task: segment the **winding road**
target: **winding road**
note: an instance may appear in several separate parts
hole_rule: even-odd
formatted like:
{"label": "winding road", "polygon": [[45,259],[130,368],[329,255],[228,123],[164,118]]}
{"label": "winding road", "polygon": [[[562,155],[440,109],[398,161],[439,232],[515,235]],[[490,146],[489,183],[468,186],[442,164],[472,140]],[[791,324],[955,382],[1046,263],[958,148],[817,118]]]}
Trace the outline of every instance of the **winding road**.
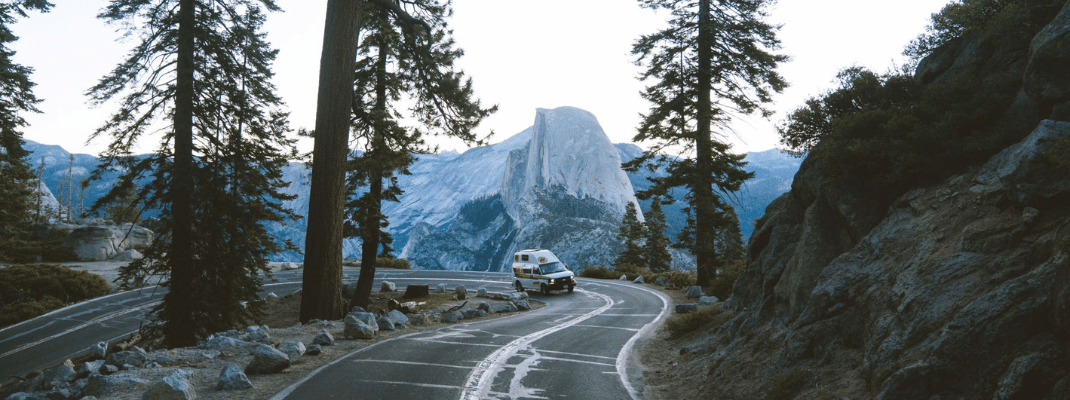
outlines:
{"label": "winding road", "polygon": [[[346,398],[439,398],[483,399],[490,398],[555,398],[560,397],[602,399],[641,398],[636,378],[640,373],[630,360],[632,345],[669,313],[670,300],[661,292],[628,282],[581,279],[574,293],[554,292],[548,295],[528,292],[534,300],[546,303],[545,307],[503,318],[447,326],[433,330],[408,334],[368,346],[320,368],[276,395],[273,399]],[[7,378],[52,366],[80,354],[97,342],[118,340],[136,331],[150,308],[162,297],[162,292],[146,289],[118,293],[70,306],[0,331],[0,377]],[[505,273],[379,270],[375,279],[393,281],[402,289],[409,284],[485,287],[492,292],[511,292],[512,276]],[[263,285],[265,291],[287,293],[300,288],[300,271],[276,272],[276,282]],[[359,269],[345,269],[346,281],[356,279]]]}

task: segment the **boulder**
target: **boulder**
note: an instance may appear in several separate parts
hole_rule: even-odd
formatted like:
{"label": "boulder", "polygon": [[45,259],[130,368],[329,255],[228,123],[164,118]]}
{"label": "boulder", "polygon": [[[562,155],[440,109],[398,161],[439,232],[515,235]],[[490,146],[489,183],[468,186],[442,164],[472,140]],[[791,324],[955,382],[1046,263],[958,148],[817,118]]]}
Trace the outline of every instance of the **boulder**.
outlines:
{"label": "boulder", "polygon": [[149,387],[148,391],[143,394],[142,399],[147,400],[187,400],[196,398],[196,393],[189,381],[193,371],[178,369]]}
{"label": "boulder", "polygon": [[124,375],[92,375],[88,378],[86,386],[83,390],[83,394],[90,396],[96,396],[101,397],[109,393],[113,393],[117,391],[148,385],[150,382],[146,380],[132,376]]}
{"label": "boulder", "polygon": [[243,331],[242,335],[248,342],[271,343],[272,341],[270,335],[270,327],[266,326],[249,326]]}
{"label": "boulder", "polygon": [[151,231],[142,227],[125,224],[121,226],[87,226],[74,229],[64,239],[64,244],[72,249],[80,261],[105,261],[111,259],[121,252],[129,249],[140,250],[145,250],[151,245],[154,235]]}
{"label": "boulder", "polygon": [[81,379],[86,378],[92,374],[98,374],[101,368],[104,364],[104,360],[96,360],[92,361],[85,362],[79,365],[77,369],[75,379]]}
{"label": "boulder", "polygon": [[44,370],[42,377],[42,383],[48,388],[60,386],[72,382],[75,378],[77,374],[73,362],[69,359],[57,366]]}
{"label": "boulder", "polygon": [[381,292],[392,292],[396,291],[396,285],[394,282],[386,281],[382,281],[380,289]]}
{"label": "boulder", "polygon": [[129,350],[110,354],[106,359],[106,364],[116,366],[121,368],[125,365],[130,365],[136,367],[140,367],[146,364],[149,360],[149,356],[147,352],[139,347],[135,346]]}
{"label": "boulder", "polygon": [[459,300],[465,300],[467,297],[467,289],[462,285],[457,285],[454,290],[456,299]]}
{"label": "boulder", "polygon": [[510,292],[507,297],[506,300],[516,303],[517,301],[529,299],[529,296],[527,292]]}
{"label": "boulder", "polygon": [[287,354],[273,347],[264,344],[260,344],[255,347],[251,353],[253,360],[246,367],[244,371],[247,374],[269,374],[279,372],[291,366],[292,362]]}
{"label": "boulder", "polygon": [[698,304],[703,306],[707,306],[716,304],[719,300],[717,297],[713,296],[702,296],[699,298],[699,302]]}
{"label": "boulder", "polygon": [[423,313],[418,313],[409,315],[409,320],[412,325],[416,326],[423,325],[427,323],[427,314]]}
{"label": "boulder", "polygon": [[686,297],[688,298],[692,298],[696,299],[700,298],[704,295],[701,286],[691,286],[686,293]]}
{"label": "boulder", "polygon": [[296,362],[301,356],[305,354],[306,348],[304,344],[300,341],[284,341],[279,345],[279,350],[287,355],[291,362]]}
{"label": "boulder", "polygon": [[531,309],[531,307],[527,300],[519,300],[513,303],[514,305],[515,303],[516,308],[521,311],[526,311]]}
{"label": "boulder", "polygon": [[482,288],[477,289],[477,293],[476,297],[479,298],[486,298],[487,296],[487,289],[484,287],[480,287]]}
{"label": "boulder", "polygon": [[485,301],[482,301],[478,304],[477,309],[483,310],[489,312],[490,308],[490,304],[489,303]]}
{"label": "boulder", "polygon": [[447,312],[442,314],[439,320],[444,323],[455,323],[459,321],[464,319],[463,315],[455,310],[451,312]]}
{"label": "boulder", "polygon": [[144,255],[138,251],[133,249],[127,249],[117,254],[110,259],[112,261],[120,261],[127,262],[142,259],[144,258]]}
{"label": "boulder", "polygon": [[301,268],[301,265],[296,263],[290,262],[283,262],[280,266],[281,271],[282,270],[296,270]]}
{"label": "boulder", "polygon": [[322,329],[314,338],[312,342],[315,345],[328,346],[334,344],[334,338],[327,329]]}
{"label": "boulder", "polygon": [[642,275],[639,276],[633,280],[633,283],[636,283],[641,284],[646,283]]}
{"label": "boulder", "polygon": [[409,318],[402,312],[398,310],[392,310],[385,315],[399,328],[404,329],[409,322]]}
{"label": "boulder", "polygon": [[245,347],[250,346],[253,344],[229,336],[217,335],[211,335],[202,345],[203,348],[211,350],[221,350],[239,347]]}
{"label": "boulder", "polygon": [[317,344],[313,344],[309,346],[308,347],[305,354],[314,356],[322,354],[322,349],[321,345]]}
{"label": "boulder", "polygon": [[502,305],[491,306],[491,313],[495,313],[514,312],[519,311],[516,305],[512,303],[506,303]]}
{"label": "boulder", "polygon": [[379,330],[384,331],[392,331],[397,329],[394,321],[385,315],[381,315],[376,320]]}
{"label": "boulder", "polygon": [[436,286],[436,293],[445,293],[446,289],[446,285],[447,284],[441,283]]}
{"label": "boulder", "polygon": [[628,280],[627,279],[627,276],[624,274],[622,274],[619,279],[619,280],[624,281]]}
{"label": "boulder", "polygon": [[216,388],[222,391],[243,390],[252,388],[253,386],[248,377],[235,363],[227,362],[221,370]]}
{"label": "boulder", "polygon": [[346,316],[344,320],[345,326],[344,334],[346,338],[355,339],[373,339],[378,331],[378,325],[373,319],[369,325],[362,317],[362,314],[373,315],[366,313],[353,313]]}
{"label": "boulder", "polygon": [[663,276],[660,276],[655,279],[654,284],[659,286],[666,287],[670,286],[670,282],[668,278]]}
{"label": "boulder", "polygon": [[95,345],[91,346],[88,350],[88,357],[92,360],[100,360],[105,358],[107,354],[107,342],[99,342]]}
{"label": "boulder", "polygon": [[682,304],[675,304],[675,312],[678,314],[685,314],[696,311],[698,309],[698,305],[695,303],[686,303]]}

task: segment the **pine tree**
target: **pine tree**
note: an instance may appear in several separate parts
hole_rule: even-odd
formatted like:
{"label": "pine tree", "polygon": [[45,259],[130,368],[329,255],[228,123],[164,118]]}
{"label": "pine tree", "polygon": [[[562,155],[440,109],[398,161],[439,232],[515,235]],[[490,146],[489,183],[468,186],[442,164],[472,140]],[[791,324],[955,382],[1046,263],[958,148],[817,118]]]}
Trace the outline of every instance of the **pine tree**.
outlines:
{"label": "pine tree", "polygon": [[646,265],[647,261],[646,257],[647,255],[643,245],[643,239],[646,234],[644,226],[638,219],[638,211],[635,203],[628,203],[620,226],[620,230],[617,238],[624,243],[624,248],[613,262],[615,269],[625,265],[636,267],[641,267]]}
{"label": "pine tree", "polygon": [[[269,236],[260,223],[294,217],[284,206],[282,168],[295,153],[292,140],[285,137],[288,128],[281,100],[275,95],[270,66],[277,52],[270,48],[260,30],[265,19],[262,9],[278,11],[273,1],[113,0],[98,17],[126,28],[128,35],[142,39],[127,58],[88,92],[97,104],[122,96],[121,110],[91,136],[109,135],[113,138],[94,176],[119,168],[123,171],[118,184],[93,207],[100,207],[133,190],[141,206],[159,209],[163,231],[144,258],[121,269],[120,279],[127,285],[137,285],[156,275],[169,290],[155,312],[160,324],[145,333],[162,334],[167,346],[188,346],[212,332],[233,328],[250,321],[258,310],[242,306],[256,300],[263,273],[268,275],[267,256],[285,247]],[[163,119],[162,140],[155,153],[133,157],[132,145]]]}
{"label": "pine tree", "polygon": [[667,227],[665,216],[661,206],[661,202],[660,198],[655,197],[651,204],[650,210],[645,214],[644,229],[646,234],[645,251],[645,258],[647,267],[653,272],[665,272],[671,269],[672,261],[672,257],[668,250],[671,242],[664,232]]}
{"label": "pine tree", "polygon": [[16,63],[11,59],[16,53],[7,46],[18,39],[11,30],[11,26],[20,18],[27,18],[27,11],[34,10],[48,12],[54,5],[44,0],[6,2],[0,5],[0,261],[12,261],[16,256],[17,249],[27,237],[28,224],[33,206],[36,178],[32,171],[20,129],[28,124],[20,113],[39,112],[36,106],[40,101],[33,93],[32,89],[35,84],[29,79],[33,69]]}
{"label": "pine tree", "polygon": [[353,77],[359,35],[365,1],[355,0],[328,0],[320,63],[315,134],[305,245],[300,321],[307,323],[311,319],[337,319],[343,317],[342,296],[342,246],[345,197],[345,176],[350,122],[352,117]]}
{"label": "pine tree", "polygon": [[[646,67],[640,78],[655,82],[641,94],[652,104],[650,111],[644,115],[634,140],[638,142],[650,141],[655,144],[642,155],[625,166],[633,171],[643,165],[667,163],[669,175],[655,181],[649,190],[639,193],[641,198],[666,194],[670,187],[685,186],[690,190],[689,205],[694,214],[691,227],[694,237],[690,249],[697,259],[698,283],[705,285],[717,270],[715,242],[725,208],[718,193],[732,193],[753,175],[743,170],[743,155],[729,153],[730,146],[714,135],[713,127],[726,129],[733,116],[758,113],[765,117],[772,115],[765,105],[771,102],[772,93],[782,91],[786,84],[774,68],[788,58],[770,52],[779,48],[775,27],[761,21],[771,0],[640,0],[642,6],[655,10],[668,10],[672,18],[667,29],[640,38],[633,46],[632,54],[637,56],[637,64]],[[662,152],[682,148],[679,159],[671,160]]]}
{"label": "pine tree", "polygon": [[[359,48],[355,79],[354,109],[356,113],[353,134],[364,151],[351,159],[348,189],[352,200],[347,203],[348,218],[346,225],[348,235],[359,235],[362,241],[361,270],[352,304],[366,306],[371,290],[377,256],[390,254],[392,240],[385,230],[389,224],[381,210],[382,201],[396,201],[403,191],[397,186],[397,174],[408,174],[407,167],[416,159],[412,154],[432,151],[423,140],[424,135],[444,135],[461,139],[470,145],[481,145],[482,141],[472,132],[482,119],[495,111],[497,107],[484,108],[474,99],[470,81],[460,72],[454,71],[453,64],[464,52],[455,48],[445,18],[453,13],[450,1],[424,0],[405,2],[404,7],[395,1],[381,0],[367,6],[363,16],[365,30]],[[403,114],[412,117],[415,123],[408,126],[402,123]],[[404,114],[396,108],[400,102],[410,107]],[[358,197],[357,189],[366,186],[368,190]]]}

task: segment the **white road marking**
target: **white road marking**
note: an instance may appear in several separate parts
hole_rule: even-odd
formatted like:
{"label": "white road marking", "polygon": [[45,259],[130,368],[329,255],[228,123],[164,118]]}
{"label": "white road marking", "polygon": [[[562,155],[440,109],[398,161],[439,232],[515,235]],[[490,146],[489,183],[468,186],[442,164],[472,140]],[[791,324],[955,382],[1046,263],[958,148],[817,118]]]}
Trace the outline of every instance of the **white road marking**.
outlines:
{"label": "white road marking", "polygon": [[392,360],[370,359],[356,359],[351,361],[354,363],[368,362],[379,363],[385,363],[409,365],[426,366],[438,367],[453,368],[463,369],[467,370],[471,368],[471,366],[466,366],[446,364],[434,363],[429,363],[405,361]]}
{"label": "white road marking", "polygon": [[[546,336],[577,324],[607,311],[615,304],[614,300],[608,296],[598,293],[580,290],[591,297],[600,297],[607,303],[603,306],[579,317],[563,322],[558,325],[539,331],[517,339],[510,343],[503,346],[480,362],[470,375],[464,387],[461,398],[474,400],[487,398],[494,379],[503,369],[507,361],[512,357],[516,356],[519,351],[531,348],[531,343]],[[520,371],[518,370],[513,380],[519,379]],[[514,387],[511,383],[510,396]]]}
{"label": "white road marking", "polygon": [[138,307],[127,309],[98,318],[89,321],[78,325],[64,331],[39,340],[34,342],[28,343],[4,353],[0,354],[0,358],[2,358],[35,346],[48,341],[64,336],[88,326],[144,309],[159,303],[158,301]]}

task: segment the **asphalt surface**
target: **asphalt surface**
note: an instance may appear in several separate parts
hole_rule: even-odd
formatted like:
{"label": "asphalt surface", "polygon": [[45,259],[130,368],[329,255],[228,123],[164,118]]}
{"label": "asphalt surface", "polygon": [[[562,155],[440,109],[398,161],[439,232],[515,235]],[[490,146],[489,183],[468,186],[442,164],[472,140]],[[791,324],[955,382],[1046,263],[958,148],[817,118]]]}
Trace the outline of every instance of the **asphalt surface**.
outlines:
{"label": "asphalt surface", "polygon": [[[532,300],[546,303],[546,307],[504,318],[468,324],[453,325],[436,330],[406,335],[369,346],[329,364],[277,395],[275,399],[340,398],[453,398],[474,399],[497,398],[554,398],[619,399],[640,397],[634,383],[639,372],[628,369],[632,343],[668,314],[670,301],[661,292],[626,282],[581,279],[574,293],[556,291],[547,296],[529,290]],[[136,332],[166,290],[150,288],[113,294],[60,309],[40,317],[0,330],[0,381],[56,365],[83,354],[93,345],[102,341],[113,344]],[[395,282],[402,291],[407,284],[464,285],[470,289],[484,287],[493,292],[513,291],[511,274],[474,272],[378,270],[375,279]],[[301,271],[276,272],[276,281],[264,284],[264,292],[287,293],[300,289]],[[357,279],[358,269],[345,269],[345,282]]]}
{"label": "asphalt surface", "polygon": [[[635,284],[581,279],[574,294],[562,291],[544,295],[529,291],[532,299],[545,302],[547,307],[505,318],[450,326],[431,331],[410,334],[367,347],[322,368],[277,395],[273,399],[387,398],[536,399],[558,398],[603,399],[640,398],[634,383],[640,371],[628,371],[633,342],[655,326],[654,322],[668,314],[669,300],[662,294]],[[509,291],[512,280],[507,274],[498,274],[500,283],[488,286],[489,291]]]}

